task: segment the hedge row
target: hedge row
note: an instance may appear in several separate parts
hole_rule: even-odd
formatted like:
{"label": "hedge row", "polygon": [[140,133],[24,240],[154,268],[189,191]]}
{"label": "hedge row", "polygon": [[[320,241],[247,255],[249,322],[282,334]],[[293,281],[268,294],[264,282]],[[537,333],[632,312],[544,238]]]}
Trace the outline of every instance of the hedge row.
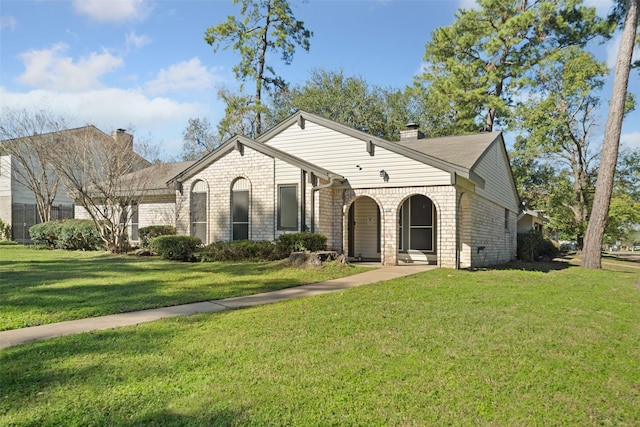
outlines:
{"label": "hedge row", "polygon": [[153,238],[150,242],[150,248],[153,252],[166,259],[185,261],[192,261],[197,260],[205,262],[222,261],[241,261],[245,260],[264,261],[288,258],[291,252],[308,250],[313,251],[326,250],[326,236],[319,234],[304,232],[282,235],[274,242],[264,241],[228,241],[215,242],[200,248],[201,242],[198,238],[186,236],[164,235]]}
{"label": "hedge row", "polygon": [[152,239],[156,237],[168,235],[176,235],[176,229],[174,226],[166,225],[155,225],[141,228],[138,230],[139,236],[139,240],[140,246],[144,248],[148,248]]}
{"label": "hedge row", "polygon": [[40,223],[30,227],[29,232],[31,239],[38,243],[47,245],[52,248],[75,250],[95,250],[103,248],[103,243],[97,228],[92,220],[70,219],[65,220],[51,221]]}

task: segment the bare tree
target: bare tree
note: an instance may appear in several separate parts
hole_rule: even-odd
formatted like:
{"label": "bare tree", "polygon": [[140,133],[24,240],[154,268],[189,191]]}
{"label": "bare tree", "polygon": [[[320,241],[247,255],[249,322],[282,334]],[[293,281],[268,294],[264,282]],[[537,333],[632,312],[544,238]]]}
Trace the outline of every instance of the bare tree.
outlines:
{"label": "bare tree", "polygon": [[143,171],[150,164],[133,151],[133,137],[121,129],[109,136],[90,126],[76,130],[66,138],[64,144],[58,144],[54,156],[54,169],[78,204],[83,207],[88,217],[94,221],[108,250],[118,253],[126,249],[127,241],[127,230],[134,206],[141,203],[147,190],[151,186],[153,177]]}
{"label": "bare tree", "polygon": [[63,137],[63,131],[65,127],[65,119],[47,111],[31,111],[24,109],[3,108],[0,114],[0,137],[2,141],[0,148],[2,154],[11,156],[13,178],[33,194],[40,221],[44,222],[51,220],[52,208],[60,188],[60,179],[55,173],[52,163],[53,149]]}
{"label": "bare tree", "polygon": [[632,58],[636,37],[640,8],[640,0],[626,0],[624,9],[625,15],[620,46],[617,59],[614,77],[612,95],[609,105],[609,112],[605,128],[603,148],[591,215],[585,237],[582,263],[583,267],[593,269],[601,269],[601,263],[600,252],[613,190],[614,177],[618,156],[619,144],[627,97],[628,82],[631,68]]}

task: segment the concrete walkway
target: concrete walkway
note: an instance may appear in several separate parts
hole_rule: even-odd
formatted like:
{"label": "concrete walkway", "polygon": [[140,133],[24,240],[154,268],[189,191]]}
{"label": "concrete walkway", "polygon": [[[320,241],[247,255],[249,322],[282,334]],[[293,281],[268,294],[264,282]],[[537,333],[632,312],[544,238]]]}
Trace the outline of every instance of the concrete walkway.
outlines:
{"label": "concrete walkway", "polygon": [[397,266],[384,267],[347,277],[270,292],[246,296],[153,309],[76,320],[5,331],[0,332],[0,349],[21,344],[63,336],[138,324],[171,317],[214,312],[251,307],[258,305],[267,304],[297,298],[307,297],[351,288],[407,276],[436,267],[422,264],[413,264]]}

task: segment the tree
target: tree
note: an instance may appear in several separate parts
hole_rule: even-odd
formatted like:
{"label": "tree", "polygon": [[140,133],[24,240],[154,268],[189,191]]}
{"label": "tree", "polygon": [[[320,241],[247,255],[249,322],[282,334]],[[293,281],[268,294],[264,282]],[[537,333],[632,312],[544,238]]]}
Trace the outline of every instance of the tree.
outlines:
{"label": "tree", "polygon": [[585,237],[585,244],[582,256],[582,267],[594,269],[601,269],[601,259],[600,252],[613,190],[613,184],[618,155],[620,136],[626,106],[628,82],[630,73],[633,51],[636,40],[640,4],[640,0],[626,0],[625,7],[625,15],[620,45],[614,75],[612,94],[609,104],[609,111],[605,129],[603,147],[591,216]]}
{"label": "tree", "polygon": [[112,138],[91,127],[83,127],[66,136],[64,143],[56,146],[53,163],[57,175],[61,178],[71,195],[95,223],[108,250],[117,253],[125,251],[127,243],[127,230],[134,207],[143,201],[148,190],[153,183],[153,176],[143,170],[150,164],[133,151],[133,137],[120,129]]}
{"label": "tree", "polygon": [[608,35],[611,27],[597,17],[595,9],[583,6],[581,0],[478,0],[479,9],[461,10],[455,14],[456,21],[450,26],[438,28],[432,35],[432,40],[426,45],[425,62],[425,72],[417,80],[417,86],[425,85],[430,98],[443,111],[443,115],[453,121],[456,133],[466,133],[481,130],[492,131],[497,123],[508,124],[516,101],[532,82],[529,78],[537,72],[540,63],[550,54],[571,45],[582,47],[594,37]]}
{"label": "tree", "polygon": [[408,95],[397,89],[386,89],[370,84],[362,77],[346,77],[342,71],[331,71],[323,69],[313,69],[309,79],[303,84],[280,94],[271,112],[270,121],[278,122],[298,110],[304,110],[382,138],[393,140],[399,139],[399,131],[404,127],[411,116],[410,109],[410,100]]}
{"label": "tree", "polygon": [[52,151],[62,138],[61,132],[65,127],[65,119],[47,111],[31,111],[24,109],[17,109],[3,108],[0,118],[0,137],[3,141],[0,147],[0,152],[11,155],[12,159],[16,163],[16,167],[12,168],[13,176],[17,182],[27,188],[34,196],[38,215],[41,222],[51,221],[52,209],[60,187],[60,180],[53,170],[52,161]]}
{"label": "tree", "polygon": [[[537,84],[537,92],[518,108],[516,125],[523,133],[517,136],[514,147],[517,157],[530,162],[535,159],[562,173],[559,177],[572,187],[571,191],[556,192],[553,201],[563,205],[545,207],[559,216],[557,224],[567,228],[557,230],[566,233],[569,229],[576,233],[573,237],[581,248],[589,215],[597,162],[598,151],[592,147],[592,138],[598,122],[596,112],[601,102],[597,93],[603,85],[607,70],[604,64],[596,60],[593,55],[575,46],[571,46],[555,52],[542,61],[535,79]],[[571,219],[565,217],[568,213]]]}
{"label": "tree", "polygon": [[188,119],[188,125],[183,134],[182,159],[184,161],[198,160],[204,155],[216,148],[219,144],[219,141],[212,129],[208,119],[205,117],[201,118],[192,118]]}
{"label": "tree", "polygon": [[233,4],[240,4],[240,12],[243,20],[237,20],[235,16],[228,16],[226,21],[216,26],[209,27],[205,33],[205,41],[212,46],[215,52],[222,46],[224,50],[229,47],[238,52],[241,58],[239,63],[232,68],[237,78],[244,82],[248,79],[255,81],[255,92],[252,100],[256,119],[255,131],[256,135],[247,135],[253,137],[262,133],[262,120],[263,110],[262,101],[263,89],[270,90],[277,88],[282,88],[286,85],[283,79],[275,73],[274,68],[267,64],[267,56],[269,52],[279,53],[283,62],[287,65],[291,63],[297,45],[308,51],[310,38],[313,33],[304,27],[304,22],[295,19],[287,0],[233,0]]}

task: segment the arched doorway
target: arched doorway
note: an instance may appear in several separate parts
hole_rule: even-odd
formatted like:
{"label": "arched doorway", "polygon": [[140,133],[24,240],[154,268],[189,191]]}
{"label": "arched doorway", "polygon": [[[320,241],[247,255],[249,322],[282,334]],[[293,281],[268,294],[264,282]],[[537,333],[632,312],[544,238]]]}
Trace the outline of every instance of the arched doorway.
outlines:
{"label": "arched doorway", "polygon": [[375,200],[369,197],[364,196],[356,199],[349,208],[348,215],[348,256],[354,260],[365,261],[380,261],[381,257],[381,216],[379,207]]}
{"label": "arched doorway", "polygon": [[190,205],[191,219],[191,235],[199,238],[204,244],[208,244],[207,233],[207,196],[208,190],[207,185],[204,181],[200,180],[193,184],[191,191],[191,201]]}
{"label": "arched doorway", "polygon": [[429,198],[423,195],[414,195],[405,200],[400,206],[398,214],[398,243],[399,259],[404,261],[413,262],[421,262],[437,263],[437,230],[436,226],[437,218],[435,205]]}

